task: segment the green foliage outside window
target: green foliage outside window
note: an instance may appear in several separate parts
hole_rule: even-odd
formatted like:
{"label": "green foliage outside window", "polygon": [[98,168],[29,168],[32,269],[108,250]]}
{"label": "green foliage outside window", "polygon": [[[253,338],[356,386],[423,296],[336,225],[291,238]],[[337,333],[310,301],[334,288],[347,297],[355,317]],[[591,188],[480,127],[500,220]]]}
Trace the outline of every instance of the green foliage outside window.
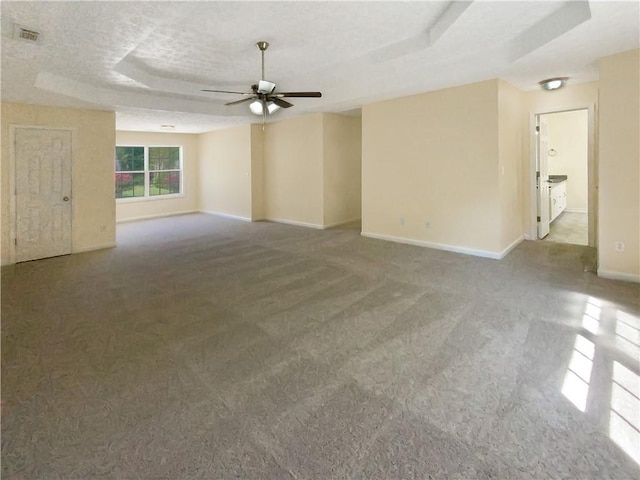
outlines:
{"label": "green foliage outside window", "polygon": [[155,147],[133,146],[117,146],[115,160],[115,192],[116,198],[122,198],[145,197],[145,189],[149,196],[155,196],[177,194],[181,193],[181,147]]}

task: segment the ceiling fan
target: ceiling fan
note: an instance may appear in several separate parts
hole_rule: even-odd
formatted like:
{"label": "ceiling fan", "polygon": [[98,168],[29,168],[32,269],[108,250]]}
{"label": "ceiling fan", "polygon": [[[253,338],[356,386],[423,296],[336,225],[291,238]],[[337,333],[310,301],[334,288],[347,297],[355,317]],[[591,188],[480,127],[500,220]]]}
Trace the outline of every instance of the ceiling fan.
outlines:
{"label": "ceiling fan", "polygon": [[269,43],[265,41],[260,41],[255,44],[261,52],[262,66],[262,74],[261,79],[258,83],[251,86],[252,93],[221,90],[205,89],[201,90],[207,92],[236,94],[246,96],[247,98],[226,103],[225,105],[233,105],[245,102],[250,102],[249,107],[250,111],[256,115],[262,115],[264,120],[267,116],[272,114],[281,108],[288,108],[294,105],[283,98],[318,98],[322,96],[322,92],[275,92],[276,84],[264,79],[264,57],[266,49],[269,47]]}

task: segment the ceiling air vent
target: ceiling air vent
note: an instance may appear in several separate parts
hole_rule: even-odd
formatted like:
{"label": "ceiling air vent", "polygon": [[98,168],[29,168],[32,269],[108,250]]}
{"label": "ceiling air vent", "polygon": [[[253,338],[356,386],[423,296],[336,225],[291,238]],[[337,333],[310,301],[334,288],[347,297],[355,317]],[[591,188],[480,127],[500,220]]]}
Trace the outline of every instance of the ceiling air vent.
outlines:
{"label": "ceiling air vent", "polygon": [[28,29],[14,23],[14,38],[34,43],[39,43],[39,38],[40,34],[36,31]]}

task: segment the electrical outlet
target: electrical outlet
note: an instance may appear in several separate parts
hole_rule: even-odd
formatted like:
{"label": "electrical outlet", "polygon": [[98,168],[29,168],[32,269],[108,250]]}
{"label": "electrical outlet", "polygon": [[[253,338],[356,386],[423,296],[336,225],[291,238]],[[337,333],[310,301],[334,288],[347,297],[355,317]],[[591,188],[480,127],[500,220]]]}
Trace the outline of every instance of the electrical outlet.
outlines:
{"label": "electrical outlet", "polygon": [[428,229],[431,227],[431,223],[430,221],[426,221],[425,224],[425,228]]}
{"label": "electrical outlet", "polygon": [[400,217],[399,219],[399,223],[402,227],[403,225],[404,227],[405,221],[404,217]]}
{"label": "electrical outlet", "polygon": [[617,240],[614,244],[615,248],[615,251],[622,252],[626,251],[625,250],[625,246],[624,242],[618,241]]}

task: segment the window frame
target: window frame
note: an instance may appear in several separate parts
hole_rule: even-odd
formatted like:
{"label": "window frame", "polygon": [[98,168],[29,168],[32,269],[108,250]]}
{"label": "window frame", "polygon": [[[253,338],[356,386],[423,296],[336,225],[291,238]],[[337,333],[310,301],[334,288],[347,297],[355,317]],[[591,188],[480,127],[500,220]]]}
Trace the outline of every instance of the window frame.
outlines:
{"label": "window frame", "polygon": [[[132,197],[115,197],[115,190],[114,196],[117,203],[132,203],[144,201],[151,201],[181,198],[185,197],[184,186],[184,167],[183,146],[172,144],[127,144],[116,144],[116,149],[119,147],[135,147],[144,149],[144,170],[128,171],[120,171],[114,170],[114,187],[115,185],[115,175],[118,173],[144,173],[144,196]],[[164,172],[171,172],[179,171],[180,175],[180,192],[176,193],[161,195],[150,195],[151,173]],[[149,149],[152,148],[178,148],[179,152],[179,169],[165,170],[150,170],[149,165]],[[114,149],[114,158],[116,153]]]}

